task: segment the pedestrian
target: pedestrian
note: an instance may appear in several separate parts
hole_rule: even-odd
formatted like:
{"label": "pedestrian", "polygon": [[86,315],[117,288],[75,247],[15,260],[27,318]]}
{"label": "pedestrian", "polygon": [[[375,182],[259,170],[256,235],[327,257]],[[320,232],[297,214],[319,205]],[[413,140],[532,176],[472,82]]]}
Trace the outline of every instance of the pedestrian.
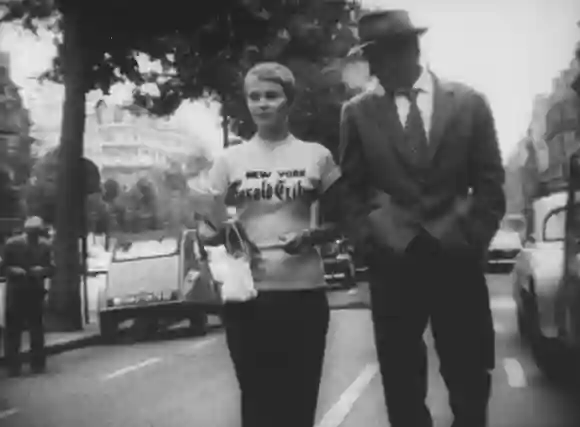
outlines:
{"label": "pedestrian", "polygon": [[288,119],[296,91],[294,75],[287,67],[276,63],[260,63],[252,68],[245,77],[244,86],[247,105],[258,132],[249,140],[228,148],[217,159],[209,172],[207,182],[212,194],[233,200],[239,220],[248,237],[260,250],[260,259],[254,277],[258,297],[242,302],[225,302],[223,313],[227,343],[241,392],[241,415],[243,427],[310,427],[314,425],[329,319],[329,308],[326,295],[323,264],[315,245],[335,238],[332,227],[311,228],[311,207],[314,201],[341,176],[329,150],[317,143],[302,141],[290,133]]}
{"label": "pedestrian", "polygon": [[2,272],[7,279],[6,327],[5,334],[5,355],[10,376],[20,376],[22,360],[20,355],[22,334],[28,328],[30,339],[30,364],[33,371],[39,373],[45,371],[46,361],[43,320],[43,304],[46,292],[44,285],[44,280],[52,275],[53,269],[51,250],[51,245],[45,238],[41,237],[44,228],[42,219],[38,217],[30,217],[25,221],[23,234],[11,238],[6,242],[2,259]]}
{"label": "pedestrian", "polygon": [[440,371],[447,386],[455,427],[480,427],[485,425],[494,363],[494,332],[484,269],[487,248],[505,212],[504,175],[492,113],[484,96],[465,84],[443,80],[422,64],[419,39],[428,29],[414,26],[407,12],[400,10],[378,10],[362,16],[357,24],[361,43],[352,53],[361,53],[379,84],[347,102],[343,107],[341,120],[340,163],[344,181],[350,186],[350,197],[344,200],[343,209],[353,239],[365,254],[369,269],[375,339],[389,419],[392,427],[425,427],[434,425],[425,400],[427,393],[427,354],[423,336],[429,321],[440,363]]}

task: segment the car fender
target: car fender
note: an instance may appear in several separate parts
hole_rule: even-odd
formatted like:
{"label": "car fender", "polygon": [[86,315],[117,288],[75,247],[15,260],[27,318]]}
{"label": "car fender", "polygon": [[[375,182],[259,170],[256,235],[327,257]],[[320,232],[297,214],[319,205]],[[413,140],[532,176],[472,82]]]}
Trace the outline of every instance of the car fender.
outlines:
{"label": "car fender", "polygon": [[530,292],[533,292],[537,306],[539,326],[545,336],[555,336],[556,332],[556,304],[558,292],[562,280],[564,259],[564,253],[562,249],[554,248],[541,249],[531,252],[530,261],[530,273],[528,277],[529,287],[533,282],[533,289],[526,289]]}

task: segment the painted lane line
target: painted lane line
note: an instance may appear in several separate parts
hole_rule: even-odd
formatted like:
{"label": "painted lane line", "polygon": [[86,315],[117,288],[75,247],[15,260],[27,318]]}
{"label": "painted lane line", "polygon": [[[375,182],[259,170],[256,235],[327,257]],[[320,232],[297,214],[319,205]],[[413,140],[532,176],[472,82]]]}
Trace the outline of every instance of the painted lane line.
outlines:
{"label": "painted lane line", "polygon": [[123,368],[105,376],[102,380],[108,380],[116,378],[122,376],[126,374],[154,364],[159,362],[163,359],[159,358],[150,358],[140,363]]}
{"label": "painted lane line", "polygon": [[494,321],[494,329],[496,333],[503,334],[507,332],[507,329],[504,324],[496,321]]}
{"label": "painted lane line", "polygon": [[218,341],[220,337],[212,337],[204,340],[193,343],[189,348],[191,350],[199,350],[205,347]]}
{"label": "painted lane line", "polygon": [[3,410],[5,411],[0,411],[0,420],[3,419],[5,419],[18,413],[19,413],[19,410],[15,408],[11,408],[13,409]]}
{"label": "painted lane line", "polygon": [[517,359],[513,358],[507,358],[503,360],[503,366],[505,371],[507,375],[508,384],[513,388],[523,388],[527,386],[527,382],[526,378],[525,373],[522,366]]}
{"label": "painted lane line", "polygon": [[357,400],[358,400],[372,380],[379,371],[379,367],[377,363],[373,363],[367,365],[355,380],[342,394],[339,399],[330,409],[316,426],[317,427],[337,427],[341,425],[351,410]]}
{"label": "painted lane line", "polygon": [[490,302],[490,306],[492,310],[512,310],[516,308],[516,303],[511,296],[505,296],[501,297],[495,297],[491,298]]}

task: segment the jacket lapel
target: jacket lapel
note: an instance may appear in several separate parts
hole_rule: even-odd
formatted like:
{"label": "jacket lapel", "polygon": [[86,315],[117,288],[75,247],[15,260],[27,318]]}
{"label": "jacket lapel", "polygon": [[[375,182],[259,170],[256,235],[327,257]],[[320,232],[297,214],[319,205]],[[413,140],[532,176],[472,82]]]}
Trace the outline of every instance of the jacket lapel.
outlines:
{"label": "jacket lapel", "polygon": [[453,117],[456,105],[455,100],[455,94],[452,85],[441,80],[432,74],[434,85],[433,109],[430,133],[429,134],[429,151],[428,155],[429,161],[433,160],[442,142],[442,137],[451,117]]}
{"label": "jacket lapel", "polygon": [[364,114],[367,117],[371,118],[371,122],[376,128],[377,136],[376,141],[385,148],[390,146],[399,151],[404,157],[409,158],[411,154],[409,147],[405,142],[404,135],[404,130],[400,121],[394,100],[380,87],[374,90],[371,103],[367,104],[367,108]]}

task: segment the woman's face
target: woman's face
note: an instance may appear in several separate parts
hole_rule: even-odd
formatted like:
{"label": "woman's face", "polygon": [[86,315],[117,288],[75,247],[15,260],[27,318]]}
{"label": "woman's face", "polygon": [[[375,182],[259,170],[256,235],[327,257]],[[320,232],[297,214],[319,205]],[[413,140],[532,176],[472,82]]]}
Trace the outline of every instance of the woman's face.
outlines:
{"label": "woman's face", "polygon": [[249,111],[255,124],[258,128],[271,127],[278,125],[286,121],[289,111],[289,103],[282,86],[273,82],[256,79],[252,79],[246,85],[246,99]]}

